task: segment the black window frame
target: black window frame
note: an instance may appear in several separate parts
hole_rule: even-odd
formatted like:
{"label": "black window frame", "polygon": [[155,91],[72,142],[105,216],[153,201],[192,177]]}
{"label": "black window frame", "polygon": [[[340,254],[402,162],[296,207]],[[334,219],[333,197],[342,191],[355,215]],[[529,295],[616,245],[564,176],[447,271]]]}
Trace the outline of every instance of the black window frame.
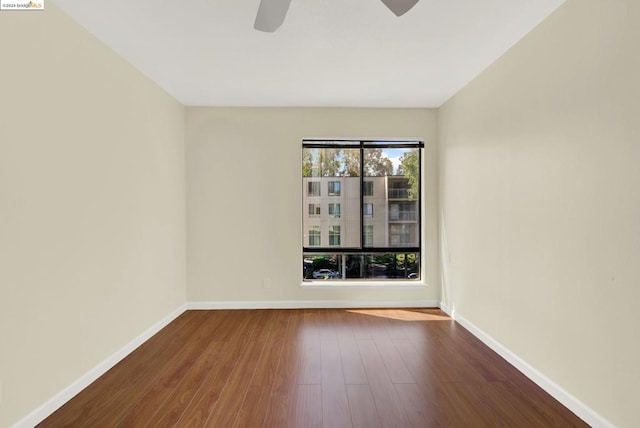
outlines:
{"label": "black window frame", "polygon": [[[302,143],[302,150],[315,148],[324,149],[330,148],[337,149],[360,149],[360,172],[359,176],[360,182],[360,247],[315,246],[311,247],[303,245],[303,254],[319,253],[342,254],[400,253],[415,253],[422,254],[422,204],[423,200],[422,189],[422,161],[424,142],[419,140],[336,140],[314,139],[304,139]],[[398,149],[405,148],[418,149],[418,174],[417,193],[418,197],[417,210],[418,246],[406,246],[364,247],[364,234],[365,218],[363,214],[364,194],[364,183],[365,179],[364,170],[364,150],[373,148],[394,148]]]}

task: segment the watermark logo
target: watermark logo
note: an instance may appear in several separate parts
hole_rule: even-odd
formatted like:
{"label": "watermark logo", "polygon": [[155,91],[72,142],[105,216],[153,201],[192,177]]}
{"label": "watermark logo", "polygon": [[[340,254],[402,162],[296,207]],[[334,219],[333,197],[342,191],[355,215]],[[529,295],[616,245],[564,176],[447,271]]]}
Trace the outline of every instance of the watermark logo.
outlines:
{"label": "watermark logo", "polygon": [[0,10],[44,10],[44,0],[28,1],[6,0],[0,0]]}

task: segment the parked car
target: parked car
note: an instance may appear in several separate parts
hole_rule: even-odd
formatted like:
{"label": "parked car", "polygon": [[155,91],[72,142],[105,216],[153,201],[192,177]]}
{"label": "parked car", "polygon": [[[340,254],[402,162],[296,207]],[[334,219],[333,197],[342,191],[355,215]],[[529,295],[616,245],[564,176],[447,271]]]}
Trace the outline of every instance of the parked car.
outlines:
{"label": "parked car", "polygon": [[315,279],[334,279],[339,277],[341,273],[328,269],[320,269],[312,273],[312,277]]}

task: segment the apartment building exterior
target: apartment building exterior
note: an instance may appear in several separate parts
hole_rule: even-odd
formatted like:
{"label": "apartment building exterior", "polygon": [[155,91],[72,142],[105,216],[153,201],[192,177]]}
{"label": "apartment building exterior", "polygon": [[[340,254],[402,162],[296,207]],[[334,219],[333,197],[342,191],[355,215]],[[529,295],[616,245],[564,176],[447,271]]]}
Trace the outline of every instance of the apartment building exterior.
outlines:
{"label": "apartment building exterior", "polygon": [[[303,177],[303,247],[359,248],[362,241],[362,248],[405,247],[414,247],[419,245],[419,221],[418,202],[410,197],[409,180],[403,176],[364,177],[362,199],[360,195],[360,177]],[[361,217],[363,222],[363,228],[359,229]],[[362,215],[360,205],[362,201]]]}
{"label": "apartment building exterior", "polygon": [[[303,225],[304,247],[311,248],[317,247],[327,249],[329,254],[334,247],[336,255],[332,273],[336,277],[324,279],[347,278],[349,260],[359,260],[370,270],[376,268],[370,263],[366,263],[359,255],[348,256],[349,248],[370,248],[374,251],[381,248],[387,249],[419,246],[420,234],[418,204],[417,200],[411,197],[409,180],[403,176],[382,176],[378,177],[365,177],[362,184],[362,198],[360,194],[361,185],[359,177],[303,177]],[[357,277],[369,277],[377,275],[362,271]],[[305,271],[314,271],[312,267],[305,267]],[[305,272],[306,278],[314,272]],[[378,276],[387,277],[382,271]],[[360,229],[361,218],[363,225]]]}

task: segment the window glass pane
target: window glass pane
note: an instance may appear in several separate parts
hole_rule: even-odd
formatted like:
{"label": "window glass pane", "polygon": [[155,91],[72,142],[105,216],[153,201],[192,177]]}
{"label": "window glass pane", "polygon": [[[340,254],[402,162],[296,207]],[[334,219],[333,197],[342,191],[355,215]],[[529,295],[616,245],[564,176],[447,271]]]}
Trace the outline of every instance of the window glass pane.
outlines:
{"label": "window glass pane", "polygon": [[[366,179],[363,184],[364,203],[363,208],[364,225],[375,225],[377,230],[385,230],[386,232],[375,237],[374,244],[368,245],[363,242],[364,247],[368,246],[381,247],[419,246],[419,217],[418,213],[419,193],[419,148],[402,148],[374,147],[364,149],[364,170]],[[367,183],[371,183],[369,192]]]}
{"label": "window glass pane", "polygon": [[420,280],[419,253],[391,253],[368,253],[360,254],[356,253],[320,254],[306,254],[303,258],[303,264],[304,280],[322,280],[349,279],[353,280],[366,279],[387,279]]}
{"label": "window glass pane", "polygon": [[303,259],[303,275],[306,280],[326,280],[343,279],[342,272],[344,272],[344,256],[337,254],[306,254]]}
{"label": "window glass pane", "polygon": [[[303,210],[303,231],[306,233],[311,225],[322,225],[321,236],[321,242],[326,246],[352,248],[361,248],[360,167],[360,148],[311,148],[303,147],[303,178],[303,206],[310,204],[316,204],[313,213],[308,209]],[[337,229],[329,228],[336,225]]]}
{"label": "window glass pane", "polygon": [[419,279],[420,229],[420,143],[407,141],[397,144],[393,142],[353,142],[349,144],[342,141],[314,141],[303,143],[302,171],[303,175],[303,220],[304,246],[309,247],[303,261],[305,280],[337,280],[386,278]]}

